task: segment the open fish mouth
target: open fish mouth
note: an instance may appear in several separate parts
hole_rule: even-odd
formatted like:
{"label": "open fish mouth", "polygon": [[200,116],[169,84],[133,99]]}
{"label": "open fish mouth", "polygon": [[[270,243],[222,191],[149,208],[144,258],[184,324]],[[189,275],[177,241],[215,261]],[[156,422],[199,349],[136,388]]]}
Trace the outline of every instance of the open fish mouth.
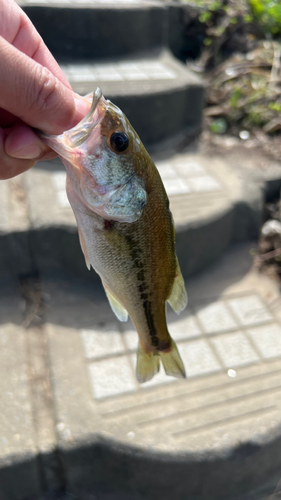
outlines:
{"label": "open fish mouth", "polygon": [[87,114],[78,125],[67,131],[63,134],[67,145],[72,148],[79,147],[88,138],[92,131],[98,124],[101,120],[102,116],[98,111],[98,105],[102,97],[102,92],[99,86],[93,94],[91,107]]}
{"label": "open fish mouth", "polygon": [[38,134],[43,141],[52,149],[65,159],[69,160],[73,154],[73,150],[78,147],[86,141],[94,129],[100,122],[104,116],[105,106],[104,100],[101,89],[98,87],[93,94],[91,107],[85,117],[75,126],[59,135],[51,135],[38,132]]}

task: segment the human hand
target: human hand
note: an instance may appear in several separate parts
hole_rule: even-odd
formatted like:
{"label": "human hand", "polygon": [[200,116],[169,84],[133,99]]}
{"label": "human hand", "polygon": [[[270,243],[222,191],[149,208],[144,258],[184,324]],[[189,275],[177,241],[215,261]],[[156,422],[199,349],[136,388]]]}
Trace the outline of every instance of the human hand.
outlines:
{"label": "human hand", "polygon": [[12,0],[0,0],[0,105],[0,179],[5,179],[13,177],[29,169],[39,160],[52,158],[57,155],[45,144],[39,138],[32,128],[36,128],[46,133],[59,134],[75,125],[88,111],[88,104],[81,99],[76,99],[70,85],[56,61],[47,48],[30,20],[18,5]]}

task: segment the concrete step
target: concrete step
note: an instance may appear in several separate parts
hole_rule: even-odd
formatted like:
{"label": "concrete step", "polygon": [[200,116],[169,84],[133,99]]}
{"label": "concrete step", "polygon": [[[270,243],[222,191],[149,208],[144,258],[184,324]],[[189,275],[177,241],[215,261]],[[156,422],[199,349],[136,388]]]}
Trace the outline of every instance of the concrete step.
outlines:
{"label": "concrete step", "polygon": [[[175,222],[177,235],[176,239],[177,251],[183,274],[186,277],[210,263],[222,253],[230,243],[247,240],[257,237],[262,213],[262,192],[259,184],[251,184],[237,177],[233,171],[218,158],[210,159],[201,155],[193,154],[179,154],[165,160],[156,157],[156,164],[163,179],[170,201]],[[21,179],[25,189],[29,220],[28,239],[32,254],[32,267],[40,272],[45,273],[55,269],[64,268],[84,278],[92,280],[99,279],[95,273],[87,270],[79,244],[75,219],[67,199],[65,189],[65,170],[59,159],[51,162],[40,162],[37,167],[24,174]],[[7,248],[6,260],[10,258],[10,252]]]}
{"label": "concrete step", "polygon": [[202,82],[168,52],[169,46],[177,45],[175,37],[178,32],[182,33],[182,22],[177,9],[166,2],[147,0],[130,0],[122,2],[81,1],[69,0],[61,2],[35,1],[26,0],[20,3],[61,65],[74,90],[82,95],[92,92],[98,84],[106,97],[113,100],[124,112],[140,135],[145,146],[149,148],[161,142],[161,148],[169,146],[175,147],[183,141],[189,141],[199,134],[201,128],[204,91]]}
{"label": "concrete step", "polygon": [[[1,397],[0,460],[1,500],[37,499],[40,489],[67,491],[70,496],[45,496],[52,499],[105,500],[154,500],[159,497],[164,500],[191,498],[195,500],[266,500],[274,490],[280,477],[281,460],[280,447],[281,300],[278,285],[251,268],[252,261],[249,252],[252,244],[236,246],[222,258],[220,262],[186,284],[189,297],[188,309],[179,317],[168,310],[168,325],[186,365],[188,379],[176,380],[159,373],[152,381],[140,386],[135,379],[137,336],[131,325],[116,321],[101,288],[72,278],[66,273],[46,278],[35,286],[26,282],[21,297],[29,298],[30,306],[25,315],[15,288],[1,290],[1,365],[5,371],[0,379]],[[36,456],[41,467],[33,468]],[[26,320],[19,326],[23,315]]]}
{"label": "concrete step", "polygon": [[18,2],[28,15],[55,57],[61,59],[95,59],[127,57],[168,46],[169,34],[169,9],[168,2],[157,0],[90,0],[36,0],[20,0]]}
{"label": "concrete step", "polygon": [[76,93],[83,95],[93,92],[97,86],[101,87],[105,97],[111,99],[126,115],[148,149],[161,145],[161,149],[170,147],[175,148],[182,142],[188,142],[198,135],[201,129],[204,94],[204,87],[202,81],[188,70],[185,65],[176,60],[168,51],[162,51],[153,57],[152,54],[146,57],[99,63],[73,63],[60,65]]}

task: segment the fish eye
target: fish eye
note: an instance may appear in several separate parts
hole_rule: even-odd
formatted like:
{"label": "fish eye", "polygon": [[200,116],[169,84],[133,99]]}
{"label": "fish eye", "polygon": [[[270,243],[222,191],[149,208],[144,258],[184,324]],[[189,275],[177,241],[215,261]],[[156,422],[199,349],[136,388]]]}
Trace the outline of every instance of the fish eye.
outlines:
{"label": "fish eye", "polygon": [[129,140],[128,136],[125,133],[117,131],[111,135],[110,140],[110,144],[113,150],[117,152],[123,152],[127,149],[129,144]]}

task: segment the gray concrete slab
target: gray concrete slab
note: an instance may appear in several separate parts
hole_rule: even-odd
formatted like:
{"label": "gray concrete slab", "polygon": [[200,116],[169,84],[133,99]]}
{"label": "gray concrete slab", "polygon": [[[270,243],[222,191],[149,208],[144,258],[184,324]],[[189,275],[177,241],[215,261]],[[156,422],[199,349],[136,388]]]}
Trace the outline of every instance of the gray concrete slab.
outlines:
{"label": "gray concrete slab", "polygon": [[4,276],[18,276],[18,274],[31,272],[32,268],[32,261],[29,248],[28,231],[30,227],[29,223],[28,210],[26,195],[22,182],[23,177],[19,176],[9,180],[0,182],[0,202],[1,206],[0,215],[0,275],[4,280]]}
{"label": "gray concrete slab", "polygon": [[236,247],[207,272],[187,283],[189,298],[188,310],[178,317],[168,312],[169,328],[177,343],[185,363],[188,377],[186,381],[176,381],[160,372],[152,381],[140,386],[135,380],[136,336],[131,325],[118,323],[98,290],[61,280],[45,280],[44,292],[49,298],[45,329],[48,339],[59,446],[64,466],[68,491],[76,495],[93,494],[105,499],[109,495],[126,495],[130,498],[190,498],[198,500],[236,498],[275,479],[281,469],[280,438],[281,355],[280,350],[281,318],[279,287],[250,268],[249,245]]}
{"label": "gray concrete slab", "polygon": [[[177,232],[177,251],[183,272],[186,277],[210,263],[226,249],[230,242],[248,240],[257,236],[260,225],[262,210],[262,193],[259,185],[252,184],[252,189],[247,183],[247,198],[245,194],[246,186],[226,164],[218,158],[210,159],[204,155],[188,154],[179,154],[166,159],[156,158],[156,164],[161,175],[169,197]],[[89,273],[86,268],[77,235],[76,223],[65,192],[65,170],[59,160],[52,162],[43,162],[24,175],[24,180],[28,203],[31,229],[29,236],[37,269],[46,271],[60,266],[88,279],[95,279],[95,273]]]}
{"label": "gray concrete slab", "polygon": [[26,338],[24,329],[21,325],[22,319],[21,300],[17,290],[11,283],[6,282],[5,288],[1,280],[0,300],[0,421],[0,500],[21,500],[40,495],[41,491],[36,441],[34,433],[32,407],[29,390],[29,368]]}
{"label": "gray concrete slab", "polygon": [[[199,12],[198,6],[180,2],[160,0],[32,0],[17,0],[30,16],[48,44],[55,52],[60,54],[64,57],[69,54],[71,58],[76,56],[83,57],[90,55],[96,59],[115,56],[126,55],[153,48],[163,45],[170,48],[174,54],[182,60],[199,55],[201,44],[200,37],[186,31],[186,23],[191,21],[195,11]],[[43,23],[44,16],[55,29],[50,34]],[[59,18],[62,14],[66,19],[67,28],[59,24]],[[69,34],[78,29],[79,34],[75,39],[75,44]],[[144,32],[148,35],[146,40],[139,40]],[[133,42],[128,45],[128,40]],[[151,33],[154,27],[155,33]],[[91,29],[95,25],[95,30]]]}

